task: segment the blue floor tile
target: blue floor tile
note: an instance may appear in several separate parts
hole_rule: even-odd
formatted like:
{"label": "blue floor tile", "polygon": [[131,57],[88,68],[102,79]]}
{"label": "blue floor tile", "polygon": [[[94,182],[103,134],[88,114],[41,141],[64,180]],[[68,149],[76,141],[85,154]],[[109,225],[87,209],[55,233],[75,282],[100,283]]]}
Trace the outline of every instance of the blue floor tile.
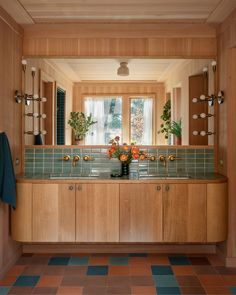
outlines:
{"label": "blue floor tile", "polygon": [[10,287],[4,287],[0,286],[0,295],[7,295],[10,289]]}
{"label": "blue floor tile", "polygon": [[129,256],[132,257],[147,257],[147,253],[129,253]]}
{"label": "blue floor tile", "polygon": [[108,275],[108,266],[88,266],[87,275]]}
{"label": "blue floor tile", "polygon": [[88,265],[89,259],[89,257],[71,257],[68,264],[71,265]]}
{"label": "blue floor tile", "polygon": [[156,286],[159,287],[179,287],[178,283],[175,277],[176,276],[170,275],[155,275],[157,276],[153,276],[154,281]]}
{"label": "blue floor tile", "polygon": [[48,265],[68,265],[70,258],[68,257],[52,257],[49,261]]}
{"label": "blue floor tile", "polygon": [[151,266],[152,272],[152,274],[155,275],[173,275],[173,272],[171,267],[170,266],[160,265],[153,265]]}
{"label": "blue floor tile", "polygon": [[231,293],[231,294],[236,295],[236,287],[234,286],[233,286],[229,288]]}
{"label": "blue floor tile", "polygon": [[173,265],[190,265],[191,263],[189,259],[187,257],[183,256],[169,256],[169,260],[172,266]]}
{"label": "blue floor tile", "polygon": [[34,287],[37,283],[39,280],[40,276],[19,276],[14,284],[14,286],[30,287]]}
{"label": "blue floor tile", "polygon": [[177,287],[157,287],[156,290],[157,290],[157,294],[160,295],[181,295],[180,289]]}
{"label": "blue floor tile", "polygon": [[124,256],[125,257],[119,256],[111,256],[110,259],[110,265],[128,265],[129,261],[129,258]]}

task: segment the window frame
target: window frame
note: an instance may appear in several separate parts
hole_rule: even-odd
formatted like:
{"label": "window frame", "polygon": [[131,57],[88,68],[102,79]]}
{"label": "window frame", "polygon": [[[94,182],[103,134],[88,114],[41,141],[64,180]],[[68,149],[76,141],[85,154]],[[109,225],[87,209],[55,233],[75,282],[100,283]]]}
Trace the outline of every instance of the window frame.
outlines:
{"label": "window frame", "polygon": [[157,118],[156,117],[156,104],[157,106],[156,99],[156,94],[154,93],[105,93],[87,94],[83,93],[85,94],[82,94],[82,112],[85,112],[85,99],[89,97],[92,98],[96,99],[97,98],[101,98],[108,99],[112,97],[121,97],[122,101],[122,131],[121,129],[122,139],[124,143],[126,143],[130,144],[131,132],[131,99],[137,98],[144,99],[153,99],[152,120],[152,143],[149,145],[155,145],[157,140],[156,129]]}

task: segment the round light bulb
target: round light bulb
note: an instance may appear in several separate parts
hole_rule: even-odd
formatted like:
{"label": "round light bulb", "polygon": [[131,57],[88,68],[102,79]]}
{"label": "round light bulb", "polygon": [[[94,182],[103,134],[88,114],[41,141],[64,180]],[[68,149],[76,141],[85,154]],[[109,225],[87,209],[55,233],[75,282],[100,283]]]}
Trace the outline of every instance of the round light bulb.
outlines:
{"label": "round light bulb", "polygon": [[192,101],[194,103],[195,103],[199,100],[197,98],[193,98]]}
{"label": "round light bulb", "polygon": [[34,135],[38,135],[39,133],[40,132],[35,130],[33,133]]}
{"label": "round light bulb", "polygon": [[26,60],[22,60],[21,64],[22,62],[22,65],[27,65],[27,61]]}
{"label": "round light bulb", "polygon": [[43,135],[47,134],[47,131],[46,130],[42,130],[41,133]]}
{"label": "round light bulb", "polygon": [[195,136],[196,136],[200,133],[197,131],[193,131],[192,135],[193,134]]}
{"label": "round light bulb", "polygon": [[34,99],[38,99],[39,98],[38,94],[34,94],[33,97]]}
{"label": "round light bulb", "polygon": [[36,67],[31,67],[31,71],[34,72],[36,72]]}
{"label": "round light bulb", "polygon": [[41,99],[42,102],[46,102],[47,100],[47,98],[43,97]]}
{"label": "round light bulb", "polygon": [[39,115],[38,113],[33,113],[33,117],[37,118]]}
{"label": "round light bulb", "polygon": [[216,64],[218,63],[214,60],[215,61],[212,61],[211,65],[214,66],[218,65]]}
{"label": "round light bulb", "polygon": [[196,114],[195,114],[191,117],[194,119],[198,119],[198,115]]}
{"label": "round light bulb", "polygon": [[206,118],[207,116],[205,113],[201,113],[200,116],[202,118]]}
{"label": "round light bulb", "polygon": [[206,135],[206,131],[201,131],[200,134],[201,136],[205,136]]}
{"label": "round light bulb", "polygon": [[200,100],[205,100],[206,96],[205,98],[205,95],[201,95],[200,98]]}
{"label": "round light bulb", "polygon": [[206,67],[204,67],[203,70],[204,74],[206,72],[208,72],[208,68]]}
{"label": "round light bulb", "polygon": [[45,119],[46,118],[46,114],[43,114],[42,113],[41,118]]}

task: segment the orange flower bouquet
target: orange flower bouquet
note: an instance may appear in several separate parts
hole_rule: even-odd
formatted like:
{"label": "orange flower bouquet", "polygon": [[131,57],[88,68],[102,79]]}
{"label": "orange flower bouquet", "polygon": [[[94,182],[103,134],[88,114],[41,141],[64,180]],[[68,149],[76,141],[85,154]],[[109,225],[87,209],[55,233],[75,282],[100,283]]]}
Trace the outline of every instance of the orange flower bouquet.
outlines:
{"label": "orange flower bouquet", "polygon": [[108,155],[110,159],[113,158],[118,158],[121,162],[126,164],[130,164],[133,159],[135,160],[139,159],[141,160],[145,160],[146,158],[146,156],[144,152],[140,151],[138,147],[136,145],[132,144],[130,146],[125,143],[122,145],[119,144],[120,138],[121,137],[117,136],[115,138],[110,141],[111,146],[110,147],[108,150]]}

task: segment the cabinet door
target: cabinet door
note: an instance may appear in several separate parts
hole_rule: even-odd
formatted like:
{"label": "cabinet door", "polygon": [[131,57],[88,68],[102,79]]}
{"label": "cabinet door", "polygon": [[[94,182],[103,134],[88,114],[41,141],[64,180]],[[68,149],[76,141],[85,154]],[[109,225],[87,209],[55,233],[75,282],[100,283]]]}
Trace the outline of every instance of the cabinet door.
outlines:
{"label": "cabinet door", "polygon": [[163,222],[164,226],[164,242],[206,242],[206,184],[172,184],[170,185],[163,185],[163,214],[164,218]]}
{"label": "cabinet door", "polygon": [[121,184],[120,187],[120,242],[157,242],[162,241],[162,196],[161,185],[151,184]]}
{"label": "cabinet door", "polygon": [[32,240],[32,184],[28,183],[18,183],[17,186],[17,199],[16,210],[11,210],[11,234],[13,239],[17,241],[26,242],[31,242]]}
{"label": "cabinet door", "polygon": [[82,184],[77,186],[76,195],[76,242],[119,242],[119,184]]}
{"label": "cabinet door", "polygon": [[33,242],[75,242],[75,186],[71,184],[33,184],[33,213],[32,217],[33,221]]}

